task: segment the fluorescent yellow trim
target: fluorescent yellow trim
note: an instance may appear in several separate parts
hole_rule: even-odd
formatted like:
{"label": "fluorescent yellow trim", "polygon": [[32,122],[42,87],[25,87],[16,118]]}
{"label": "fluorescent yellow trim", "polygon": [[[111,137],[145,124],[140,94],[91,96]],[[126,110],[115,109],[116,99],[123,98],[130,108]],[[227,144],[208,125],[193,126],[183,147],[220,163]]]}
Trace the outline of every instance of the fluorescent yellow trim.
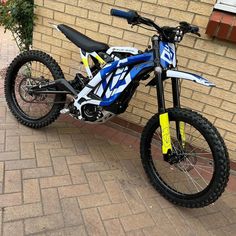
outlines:
{"label": "fluorescent yellow trim", "polygon": [[182,146],[185,147],[186,138],[185,131],[185,123],[184,122],[180,122],[180,132],[181,136]]}
{"label": "fluorescent yellow trim", "polygon": [[89,67],[88,59],[86,58],[82,58],[82,63],[83,63],[85,67]]}
{"label": "fluorescent yellow trim", "polygon": [[160,114],[160,123],[162,135],[162,152],[163,154],[167,154],[168,152],[168,150],[172,150],[171,140],[170,131],[169,118],[168,113],[163,113],[165,114]]}
{"label": "fluorescent yellow trim", "polygon": [[95,57],[101,65],[105,65],[107,63],[97,54]]}

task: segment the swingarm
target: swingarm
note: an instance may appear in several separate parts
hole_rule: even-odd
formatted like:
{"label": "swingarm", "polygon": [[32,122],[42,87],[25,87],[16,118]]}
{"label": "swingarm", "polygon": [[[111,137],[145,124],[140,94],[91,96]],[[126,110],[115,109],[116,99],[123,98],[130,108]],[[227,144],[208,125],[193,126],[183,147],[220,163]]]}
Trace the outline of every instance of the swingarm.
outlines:
{"label": "swingarm", "polygon": [[63,79],[59,79],[51,82],[47,82],[46,84],[41,84],[34,86],[29,89],[29,93],[36,94],[71,94],[75,96],[77,96],[78,93],[76,91],[67,80]]}

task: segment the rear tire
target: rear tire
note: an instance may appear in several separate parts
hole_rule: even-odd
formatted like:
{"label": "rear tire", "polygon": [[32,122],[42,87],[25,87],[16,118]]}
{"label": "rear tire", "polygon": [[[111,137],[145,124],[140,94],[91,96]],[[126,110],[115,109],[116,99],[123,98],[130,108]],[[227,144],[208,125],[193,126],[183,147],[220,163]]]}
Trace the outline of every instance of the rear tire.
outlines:
{"label": "rear tire", "polygon": [[[223,140],[216,129],[209,121],[198,114],[190,110],[178,108],[168,109],[170,123],[172,121],[181,121],[197,130],[202,136],[208,145],[213,158],[214,166],[212,167],[213,171],[211,179],[208,184],[204,189],[200,189],[198,193],[192,193],[180,192],[177,187],[168,183],[168,174],[174,174],[171,171],[164,174],[160,173],[162,172],[159,164],[159,171],[157,170],[158,166],[155,166],[155,161],[160,163],[163,159],[164,166],[169,165],[170,169],[177,167],[164,161],[162,156],[161,151],[156,160],[152,147],[153,139],[157,129],[160,128],[159,118],[158,114],[154,115],[148,122],[145,127],[142,134],[140,150],[143,167],[151,183],[157,191],[169,201],[177,205],[190,208],[197,208],[206,206],[216,201],[224,191],[228,181],[230,168],[229,165],[229,160],[227,150]],[[192,150],[190,156],[187,155],[187,151],[185,151],[186,159],[189,159],[194,153]],[[202,153],[197,153],[196,160],[201,162],[200,156],[197,156]],[[186,170],[188,176],[191,171],[184,169],[184,175]],[[206,158],[206,162],[210,162],[208,158]],[[182,160],[177,164],[177,166],[181,164]],[[178,181],[175,177],[173,182]],[[180,179],[180,184],[184,183]],[[198,166],[203,166],[198,164]]]}
{"label": "rear tire", "polygon": [[21,68],[27,63],[38,62],[46,67],[50,72],[54,80],[59,79],[64,79],[64,75],[61,69],[56,61],[52,57],[45,53],[40,51],[33,50],[24,52],[19,55],[14,59],[10,65],[7,70],[4,89],[5,89],[5,97],[9,108],[12,113],[20,123],[26,126],[33,128],[41,128],[46,126],[50,124],[56,120],[60,114],[60,110],[63,109],[65,103],[66,95],[56,94],[54,102],[55,102],[49,112],[42,117],[36,119],[29,116],[24,113],[19,104],[16,98],[16,93],[15,89],[16,79]]}

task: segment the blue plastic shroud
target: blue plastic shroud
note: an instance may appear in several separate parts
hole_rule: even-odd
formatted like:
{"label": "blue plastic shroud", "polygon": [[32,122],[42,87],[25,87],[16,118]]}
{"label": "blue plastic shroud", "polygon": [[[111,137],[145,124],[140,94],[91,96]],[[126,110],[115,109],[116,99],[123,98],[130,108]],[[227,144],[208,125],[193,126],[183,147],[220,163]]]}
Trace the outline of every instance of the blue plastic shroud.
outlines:
{"label": "blue plastic shroud", "polygon": [[[102,83],[101,84],[103,90],[105,94],[102,98],[102,101],[100,102],[100,106],[108,106],[112,104],[119,96],[130,83],[143,69],[152,68],[153,68],[154,64],[153,59],[153,52],[148,52],[150,53],[145,53],[138,55],[132,56],[121,60],[115,61],[111,63],[106,66],[99,72],[102,79]],[[107,80],[107,78],[111,73],[115,73],[114,74],[111,79],[111,80],[118,76],[119,76],[120,80],[119,78],[115,84],[114,85],[113,81]],[[117,73],[117,69],[120,69],[118,68],[123,68],[122,72]],[[105,92],[109,90],[108,94]]]}

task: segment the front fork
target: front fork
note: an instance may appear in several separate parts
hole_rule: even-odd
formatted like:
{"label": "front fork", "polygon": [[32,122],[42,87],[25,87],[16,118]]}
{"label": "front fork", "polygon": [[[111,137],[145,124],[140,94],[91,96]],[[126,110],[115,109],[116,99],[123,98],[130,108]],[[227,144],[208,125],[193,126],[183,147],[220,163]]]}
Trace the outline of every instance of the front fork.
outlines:
{"label": "front fork", "polygon": [[[156,79],[157,84],[156,85],[157,92],[158,110],[162,135],[162,153],[166,161],[171,161],[172,153],[172,145],[171,140],[170,127],[169,116],[165,106],[164,89],[163,84],[163,80],[166,78],[163,78],[164,74],[161,67],[160,63],[159,44],[159,40],[158,36],[155,35],[152,37],[152,41],[154,53],[154,61],[155,69],[154,71]],[[180,107],[180,98],[179,83],[178,79],[172,78],[172,82],[173,100],[174,107]],[[184,145],[185,139],[184,127],[184,123],[182,122],[176,122],[176,134],[177,138],[182,145]]]}
{"label": "front fork", "polygon": [[[179,80],[175,78],[171,78],[172,85],[173,97],[173,104],[175,108],[180,108],[180,93],[179,84]],[[177,139],[182,146],[184,149],[185,147],[186,136],[185,133],[185,123],[181,121],[180,122],[176,121],[176,133]]]}

